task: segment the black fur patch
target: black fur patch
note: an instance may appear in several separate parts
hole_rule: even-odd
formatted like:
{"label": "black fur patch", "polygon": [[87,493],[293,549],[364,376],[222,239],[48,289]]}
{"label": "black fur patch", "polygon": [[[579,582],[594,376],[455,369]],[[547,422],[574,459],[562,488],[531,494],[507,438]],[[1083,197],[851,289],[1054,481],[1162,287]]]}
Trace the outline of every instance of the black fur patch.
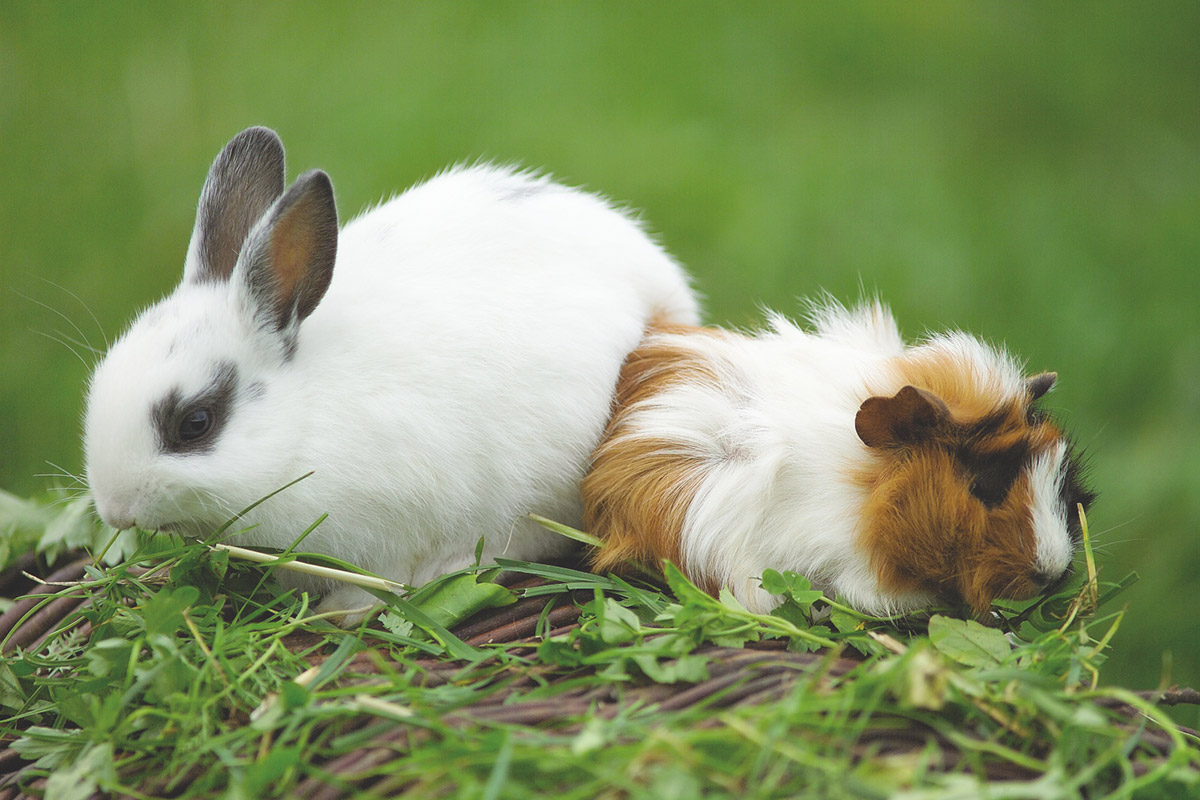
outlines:
{"label": "black fur patch", "polygon": [[1023,444],[1007,450],[990,452],[975,450],[968,447],[959,448],[956,452],[957,459],[963,467],[972,477],[970,488],[971,494],[979,500],[989,509],[996,508],[1003,503],[1022,470],[1028,462],[1029,452]]}
{"label": "black fur patch", "polygon": [[[160,450],[165,453],[180,454],[211,452],[230,414],[237,387],[237,368],[231,363],[226,362],[217,366],[207,387],[196,395],[186,398],[178,388],[174,389],[151,407],[151,420],[157,436]],[[190,416],[197,412],[206,412],[210,418],[210,423],[202,436],[188,437],[181,434],[181,429]]]}
{"label": "black fur patch", "polygon": [[1078,506],[1082,505],[1085,512],[1089,510],[1097,495],[1086,485],[1084,463],[1073,453],[1071,448],[1068,453],[1064,466],[1065,473],[1060,492],[1060,501],[1065,509],[1068,529],[1073,543],[1079,544],[1082,538],[1082,527],[1078,512]]}

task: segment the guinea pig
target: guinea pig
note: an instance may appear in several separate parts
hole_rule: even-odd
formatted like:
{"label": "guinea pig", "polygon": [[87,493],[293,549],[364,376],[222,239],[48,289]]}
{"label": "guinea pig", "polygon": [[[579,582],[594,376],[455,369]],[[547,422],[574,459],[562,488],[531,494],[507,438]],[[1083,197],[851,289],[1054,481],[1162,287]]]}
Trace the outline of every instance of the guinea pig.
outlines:
{"label": "guinea pig", "polygon": [[592,556],[597,571],[668,558],[710,593],[724,586],[749,610],[766,613],[780,600],[762,589],[759,578],[766,568],[794,571],[866,614],[895,615],[946,602],[984,613],[996,597],[1022,599],[1047,589],[1070,569],[1081,530],[1075,506],[1092,503],[1070,440],[1037,402],[1056,382],[1053,372],[1026,377],[1011,356],[963,332],[943,333],[906,346],[888,309],[876,302],[849,309],[829,301],[812,307],[812,333],[774,314],[768,330],[756,335],[656,321],[622,368],[615,411],[582,486],[586,527],[605,542]]}
{"label": "guinea pig", "polygon": [[[530,522],[528,513],[581,522],[579,484],[608,419],[621,366],[653,318],[694,325],[698,308],[685,273],[631,215],[594,196],[539,176],[490,165],[451,168],[339,227],[332,185],[324,171],[306,172],[285,190],[284,150],[274,131],[253,127],[232,138],[208,170],[179,286],[141,314],[96,367],[88,388],[84,427],[86,475],[99,515],[108,525],[204,536],[257,501],[308,472],[310,476],[244,514],[234,527],[236,543],[285,548],[327,513],[302,545],[412,586],[471,563],[481,536],[485,560],[501,553],[523,560],[551,556],[567,541]],[[365,591],[290,573],[280,580],[323,596],[321,611],[340,612],[375,602]]]}

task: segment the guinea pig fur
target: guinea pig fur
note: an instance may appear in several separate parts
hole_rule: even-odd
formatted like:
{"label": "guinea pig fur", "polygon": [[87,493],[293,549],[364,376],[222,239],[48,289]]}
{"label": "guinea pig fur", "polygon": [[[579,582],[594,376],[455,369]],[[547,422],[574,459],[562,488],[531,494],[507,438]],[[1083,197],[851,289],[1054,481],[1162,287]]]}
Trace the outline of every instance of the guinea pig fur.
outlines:
{"label": "guinea pig fur", "polygon": [[831,302],[813,308],[811,333],[774,314],[768,331],[757,334],[655,323],[622,368],[615,413],[583,484],[586,526],[606,543],[593,554],[596,570],[614,569],[629,561],[671,560],[710,593],[725,585],[750,610],[766,613],[779,601],[759,585],[763,569],[793,570],[866,613],[890,616],[942,602],[965,603],[982,614],[996,597],[1024,598],[1045,590],[1069,570],[1080,531],[1075,504],[1089,505],[1094,496],[1081,484],[1079,464],[1064,433],[1036,403],[1056,382],[1052,372],[1026,378],[1011,356],[963,332],[939,334],[907,347],[888,309],[876,302],[849,309]]}

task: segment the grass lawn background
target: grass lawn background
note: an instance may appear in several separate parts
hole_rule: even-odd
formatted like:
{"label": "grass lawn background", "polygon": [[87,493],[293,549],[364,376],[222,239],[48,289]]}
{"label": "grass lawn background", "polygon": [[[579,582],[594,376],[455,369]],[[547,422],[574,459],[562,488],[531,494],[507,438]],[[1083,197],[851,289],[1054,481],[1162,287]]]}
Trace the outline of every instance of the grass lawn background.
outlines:
{"label": "grass lawn background", "polygon": [[825,289],[846,300],[876,289],[893,307],[907,335],[954,325],[1007,344],[1036,370],[1058,370],[1061,383],[1049,401],[1090,454],[1100,499],[1091,516],[1107,578],[1140,571],[1104,678],[1139,688],[1157,685],[1167,656],[1172,680],[1200,684],[1200,155],[1200,4],[1005,4],[817,5],[687,3],[342,5],[16,4],[0,6],[0,487],[28,495],[51,486],[48,462],[79,472],[79,418],[88,367],[46,336],[78,324],[95,346],[116,335],[133,315],[177,283],[204,172],[227,138],[251,123],[276,127],[289,151],[289,178],[318,165],[332,174],[343,218],[452,162],[484,157],[539,167],[639,208],[666,245],[694,272],[712,323],[754,324],[760,304],[797,312],[795,297]]}

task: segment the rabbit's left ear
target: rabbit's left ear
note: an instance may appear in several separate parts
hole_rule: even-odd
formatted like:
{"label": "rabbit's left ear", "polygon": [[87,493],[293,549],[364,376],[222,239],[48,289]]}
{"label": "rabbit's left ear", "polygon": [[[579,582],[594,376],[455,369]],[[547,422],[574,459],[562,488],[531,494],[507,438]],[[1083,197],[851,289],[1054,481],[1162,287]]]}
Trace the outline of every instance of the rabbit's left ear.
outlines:
{"label": "rabbit's left ear", "polygon": [[228,143],[211,165],[201,196],[184,270],[184,282],[223,282],[229,280],[249,232],[271,205],[282,195],[284,188],[284,150],[278,136],[268,128],[254,127],[241,132]]}
{"label": "rabbit's left ear", "polygon": [[337,211],[330,179],[323,171],[314,170],[301,176],[271,207],[249,234],[235,272],[235,279],[240,281],[257,323],[264,328],[277,332],[289,332],[316,308],[329,286],[336,257],[338,234]]}

